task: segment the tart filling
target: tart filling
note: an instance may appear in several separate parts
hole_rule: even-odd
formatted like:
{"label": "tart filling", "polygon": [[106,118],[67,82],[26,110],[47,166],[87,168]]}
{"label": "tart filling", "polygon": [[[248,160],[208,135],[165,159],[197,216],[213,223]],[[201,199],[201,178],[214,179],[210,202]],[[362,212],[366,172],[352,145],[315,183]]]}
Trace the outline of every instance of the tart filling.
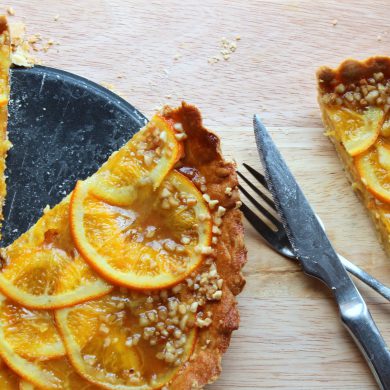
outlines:
{"label": "tart filling", "polygon": [[386,57],[374,57],[362,62],[351,60],[347,60],[334,70],[326,67],[320,68],[317,74],[319,95],[319,102],[327,134],[334,143],[339,154],[346,166],[354,188],[361,196],[377,227],[386,250],[390,253],[389,233],[390,175],[390,59]]}

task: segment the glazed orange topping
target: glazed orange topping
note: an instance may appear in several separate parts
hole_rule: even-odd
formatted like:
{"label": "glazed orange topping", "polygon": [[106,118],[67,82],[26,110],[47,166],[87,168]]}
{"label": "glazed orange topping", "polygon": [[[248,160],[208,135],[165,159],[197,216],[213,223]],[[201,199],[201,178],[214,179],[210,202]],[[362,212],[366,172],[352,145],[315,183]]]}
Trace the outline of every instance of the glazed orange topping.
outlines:
{"label": "glazed orange topping", "polygon": [[375,72],[368,78],[363,78],[357,82],[349,84],[337,83],[336,78],[333,83],[333,90],[324,92],[320,98],[324,106],[324,120],[328,127],[328,135],[332,136],[340,142],[353,159],[356,170],[359,175],[361,182],[379,203],[390,203],[390,139],[390,123],[389,119],[390,101],[390,80],[386,79],[382,72]]}
{"label": "glazed orange topping", "polygon": [[99,272],[114,283],[141,289],[153,289],[166,287],[174,284],[183,279],[199,265],[207,251],[211,249],[211,216],[205,200],[191,181],[176,171],[171,171],[156,192],[146,185],[138,191],[137,200],[127,207],[109,204],[94,195],[87,183],[79,183],[73,193],[71,205],[71,229],[75,245],[84,258]]}
{"label": "glazed orange topping", "polygon": [[117,291],[99,300],[86,303],[67,309],[59,310],[56,315],[71,360],[79,373],[93,382],[99,384],[109,383],[113,385],[146,386],[145,388],[157,388],[170,380],[183,362],[187,360],[192,351],[196,335],[195,326],[196,312],[188,301],[190,294],[185,294],[184,287],[182,293],[169,297],[167,293],[150,295],[139,293],[123,293]]}
{"label": "glazed orange topping", "polygon": [[[71,200],[76,196],[65,198],[61,203],[48,212],[26,233],[2,251],[3,265],[0,274],[0,290],[9,297],[26,306],[36,308],[55,308],[67,306],[106,294],[111,290],[111,286],[87,266],[78,250],[84,248],[81,241],[74,242],[75,235],[69,222]],[[176,139],[174,130],[157,115],[146,127],[116,153],[88,180],[88,188],[101,203],[110,202],[112,210],[127,203],[131,204],[146,187],[152,190],[159,185],[181,155],[182,146]],[[78,278],[71,277],[72,283],[58,285],[60,280],[67,280],[66,272],[78,275]],[[105,228],[103,215],[102,224],[98,224],[99,212],[92,215],[88,214],[90,221],[95,221],[101,228]],[[108,218],[113,217],[112,222],[119,220],[112,213],[108,212]],[[153,155],[151,162],[144,157]],[[134,150],[141,150],[142,154],[136,154]],[[94,234],[98,231],[94,226]],[[115,228],[112,223],[109,228]]]}
{"label": "glazed orange topping", "polygon": [[[34,227],[2,251],[2,265],[0,275],[0,289],[7,297],[0,297],[2,312],[0,316],[0,355],[24,380],[22,388],[36,387],[53,389],[96,388],[100,386],[111,389],[156,389],[167,385],[190,356],[197,339],[197,329],[210,327],[213,313],[204,309],[208,302],[221,300],[223,284],[215,266],[213,252],[221,231],[222,219],[226,210],[208,195],[205,178],[197,174],[197,185],[173,168],[184,151],[182,143],[187,137],[180,123],[174,123],[157,114],[150,123],[101,167],[95,175],[77,184],[74,191],[57,206],[47,211]],[[55,316],[60,338],[53,321],[53,312],[46,309],[56,309]],[[34,334],[34,342],[29,343],[29,336]]]}

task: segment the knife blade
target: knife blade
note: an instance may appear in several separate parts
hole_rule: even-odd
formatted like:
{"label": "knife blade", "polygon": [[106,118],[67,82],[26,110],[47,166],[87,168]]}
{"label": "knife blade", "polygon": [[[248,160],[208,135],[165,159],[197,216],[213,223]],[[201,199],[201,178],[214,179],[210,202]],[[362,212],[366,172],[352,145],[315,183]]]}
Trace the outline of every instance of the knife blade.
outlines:
{"label": "knife blade", "polygon": [[305,273],[321,280],[331,289],[338,305],[342,321],[363,353],[379,385],[383,389],[390,390],[390,352],[387,346],[374,322],[362,297],[345,270],[334,249],[310,205],[269,134],[257,115],[254,115],[254,129],[257,146],[265,171],[266,180],[286,232],[296,256],[299,260]]}

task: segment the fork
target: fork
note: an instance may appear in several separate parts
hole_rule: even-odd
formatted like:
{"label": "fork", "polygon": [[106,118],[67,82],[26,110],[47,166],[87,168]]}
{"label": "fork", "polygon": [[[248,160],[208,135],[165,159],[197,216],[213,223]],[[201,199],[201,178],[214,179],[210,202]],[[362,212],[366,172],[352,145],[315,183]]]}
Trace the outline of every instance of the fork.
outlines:
{"label": "fork", "polygon": [[[297,260],[295,256],[285,230],[281,221],[277,218],[254,198],[242,185],[238,185],[239,189],[258,211],[271,222],[273,228],[263,221],[247,204],[242,203],[241,210],[249,222],[268,244],[272,248],[277,252],[287,258]],[[377,292],[385,298],[390,301],[390,288],[384,285],[375,278],[339,254],[338,255],[346,270]],[[239,176],[273,211],[277,213],[276,206],[270,197],[240,172],[237,172]],[[268,185],[264,176],[246,163],[242,164],[263,188],[269,191]],[[318,218],[323,227],[322,221]]]}

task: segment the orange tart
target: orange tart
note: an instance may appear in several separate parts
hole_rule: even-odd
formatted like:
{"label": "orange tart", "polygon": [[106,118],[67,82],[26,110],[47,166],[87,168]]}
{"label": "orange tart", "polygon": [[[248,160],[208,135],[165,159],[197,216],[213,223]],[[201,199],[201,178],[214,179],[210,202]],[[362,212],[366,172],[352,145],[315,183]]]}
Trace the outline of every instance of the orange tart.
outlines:
{"label": "orange tart", "polygon": [[203,127],[199,110],[184,103],[177,109],[165,107],[125,145],[111,156],[94,175],[76,184],[74,191],[55,207],[46,211],[32,228],[7,247],[1,249],[0,294],[0,356],[12,370],[23,379],[20,384],[21,389],[111,389],[115,390],[200,389],[217,378],[221,369],[221,356],[228,347],[232,331],[238,328],[239,319],[235,297],[244,286],[241,269],[246,259],[235,165],[222,159],[218,137]]}
{"label": "orange tart", "polygon": [[380,234],[381,240],[386,250],[390,254],[390,109],[390,58],[384,57],[373,57],[364,61],[348,60],[344,62],[336,69],[325,67],[320,68],[317,74],[320,107],[327,134],[334,144],[338,153],[345,165],[353,187],[360,196],[369,212]]}

